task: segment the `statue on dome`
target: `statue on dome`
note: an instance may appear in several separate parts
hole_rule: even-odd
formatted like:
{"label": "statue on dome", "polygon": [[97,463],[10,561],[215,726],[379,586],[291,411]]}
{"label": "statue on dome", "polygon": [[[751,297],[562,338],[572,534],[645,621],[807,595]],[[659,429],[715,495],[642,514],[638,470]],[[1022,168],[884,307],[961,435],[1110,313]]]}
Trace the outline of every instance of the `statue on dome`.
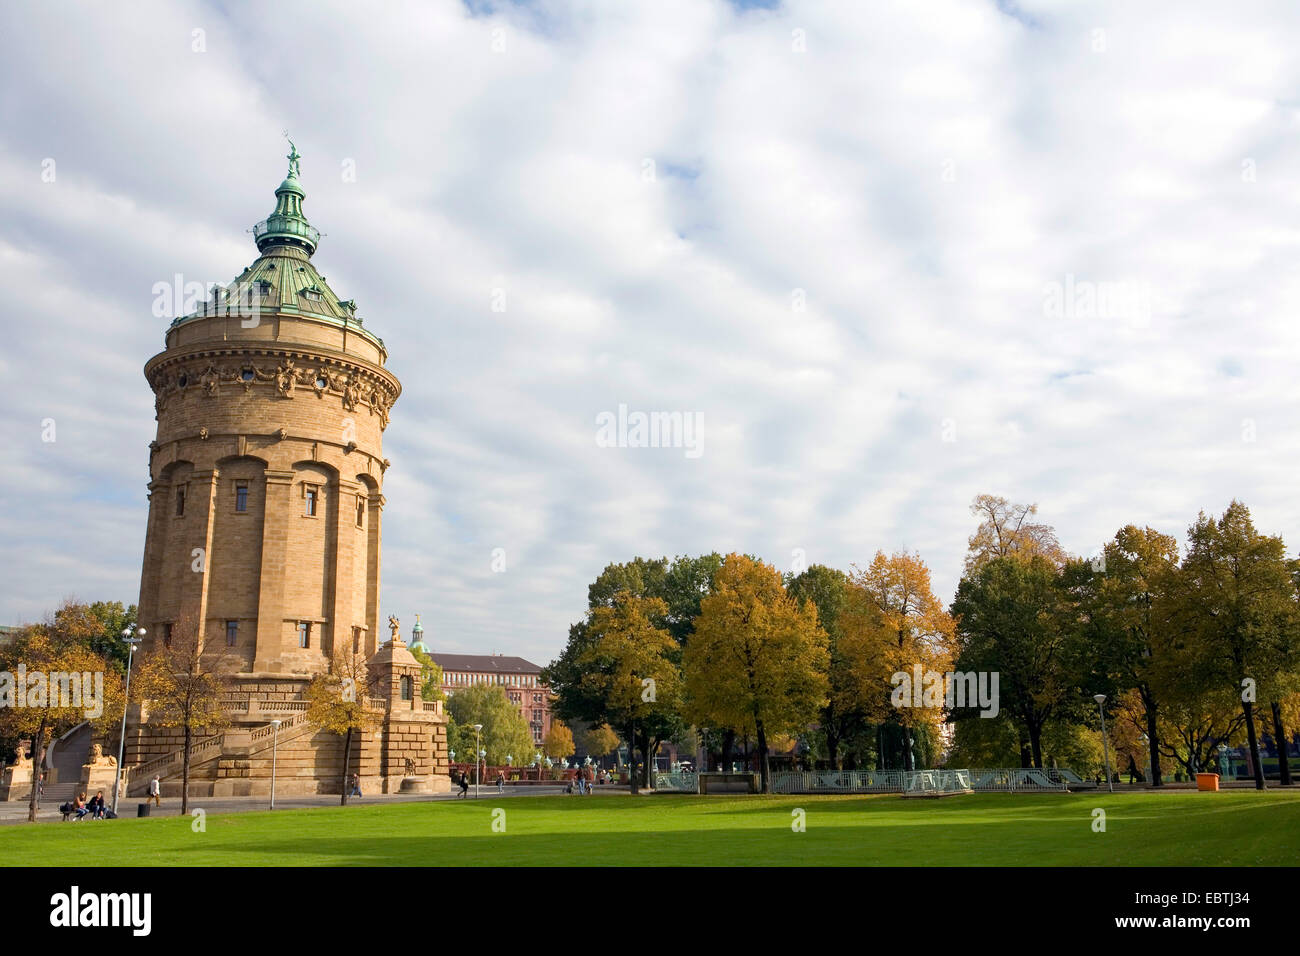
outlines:
{"label": "statue on dome", "polygon": [[284,134],[291,147],[291,152],[287,156],[289,163],[289,176],[293,178],[298,178],[300,170],[299,163],[301,157],[297,150],[295,145],[288,135],[286,130]]}

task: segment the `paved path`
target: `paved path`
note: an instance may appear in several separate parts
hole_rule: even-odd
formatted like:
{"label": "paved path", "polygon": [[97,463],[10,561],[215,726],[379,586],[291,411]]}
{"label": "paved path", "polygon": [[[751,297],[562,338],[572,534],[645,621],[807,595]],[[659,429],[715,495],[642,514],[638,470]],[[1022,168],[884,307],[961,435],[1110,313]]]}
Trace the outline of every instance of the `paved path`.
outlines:
{"label": "paved path", "polygon": [[[251,797],[191,797],[190,810],[199,808],[213,814],[269,810],[269,796]],[[458,790],[442,794],[384,794],[350,799],[348,806],[384,805],[402,803],[443,801],[460,799]],[[564,795],[564,786],[548,786],[506,787],[503,793],[498,793],[495,785],[484,785],[480,791],[479,802],[519,797]],[[319,794],[315,795],[276,796],[276,809],[305,809],[340,806],[340,795]],[[27,822],[28,803],[24,801],[0,802],[0,824],[14,824]],[[179,812],[179,797],[163,798],[162,807],[151,807],[151,816],[175,817]],[[62,815],[54,804],[43,801],[38,816],[39,822],[61,822]],[[143,797],[130,797],[119,800],[119,811],[122,817],[135,817],[137,805],[145,801]],[[595,788],[595,794],[604,795],[628,794],[625,787],[608,786]],[[467,800],[474,800],[474,789],[471,785]]]}

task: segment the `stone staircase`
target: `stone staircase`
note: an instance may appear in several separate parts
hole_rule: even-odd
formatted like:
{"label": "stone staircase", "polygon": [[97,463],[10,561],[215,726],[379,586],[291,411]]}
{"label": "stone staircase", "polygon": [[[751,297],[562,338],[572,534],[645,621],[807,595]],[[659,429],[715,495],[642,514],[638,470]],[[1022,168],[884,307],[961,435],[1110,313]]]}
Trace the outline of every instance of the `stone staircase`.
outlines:
{"label": "stone staircase", "polygon": [[46,766],[54,771],[55,781],[45,785],[41,799],[42,805],[58,805],[72,799],[79,793],[82,769],[93,739],[93,732],[89,723],[82,723],[50,744],[46,757]]}
{"label": "stone staircase", "polygon": [[[306,704],[300,706],[287,705],[286,710],[293,709],[282,717],[278,733],[270,722],[254,728],[236,728],[206,738],[192,745],[190,753],[190,769],[192,782],[196,770],[215,761],[223,764],[232,760],[245,760],[272,748],[286,743],[317,728],[306,720]],[[132,768],[126,792],[128,796],[142,796],[147,793],[149,783],[156,774],[163,781],[180,779],[183,771],[184,755],[183,747]]]}

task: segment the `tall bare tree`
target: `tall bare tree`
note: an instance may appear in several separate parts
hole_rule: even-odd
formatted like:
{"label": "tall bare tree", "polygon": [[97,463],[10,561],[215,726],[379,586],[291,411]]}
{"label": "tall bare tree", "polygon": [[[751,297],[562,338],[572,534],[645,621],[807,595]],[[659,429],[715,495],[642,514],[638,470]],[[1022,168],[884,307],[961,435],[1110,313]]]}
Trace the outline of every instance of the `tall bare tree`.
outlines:
{"label": "tall bare tree", "polygon": [[147,701],[150,723],[162,727],[179,727],[183,729],[181,814],[188,813],[189,782],[193,742],[196,734],[219,732],[229,725],[229,715],[222,705],[222,696],[237,665],[232,659],[216,653],[206,654],[202,631],[193,614],[185,614],[172,624],[170,638],[158,641],[141,664],[136,680],[143,700]]}
{"label": "tall bare tree", "polygon": [[1031,521],[1037,512],[1037,505],[1013,503],[1000,496],[981,494],[972,501],[970,512],[981,519],[980,525],[968,541],[968,552],[965,562],[964,575],[968,577],[985,563],[1000,557],[1018,557],[1027,559],[1035,555],[1042,556],[1058,567],[1064,564],[1066,556],[1057,539],[1054,529],[1048,525]]}

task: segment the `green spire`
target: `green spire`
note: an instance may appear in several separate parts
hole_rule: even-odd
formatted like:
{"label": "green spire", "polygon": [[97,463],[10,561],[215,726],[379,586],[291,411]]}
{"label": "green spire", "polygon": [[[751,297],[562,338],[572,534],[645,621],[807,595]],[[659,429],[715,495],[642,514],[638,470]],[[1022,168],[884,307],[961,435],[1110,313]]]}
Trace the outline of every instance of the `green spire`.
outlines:
{"label": "green spire", "polygon": [[292,245],[305,249],[309,257],[314,252],[319,240],[319,232],[309,224],[302,211],[302,204],[306,194],[298,180],[300,155],[290,139],[291,150],[287,156],[289,163],[287,176],[276,190],[277,203],[275,209],[268,218],[254,226],[254,235],[259,251],[264,252],[272,245]]}

